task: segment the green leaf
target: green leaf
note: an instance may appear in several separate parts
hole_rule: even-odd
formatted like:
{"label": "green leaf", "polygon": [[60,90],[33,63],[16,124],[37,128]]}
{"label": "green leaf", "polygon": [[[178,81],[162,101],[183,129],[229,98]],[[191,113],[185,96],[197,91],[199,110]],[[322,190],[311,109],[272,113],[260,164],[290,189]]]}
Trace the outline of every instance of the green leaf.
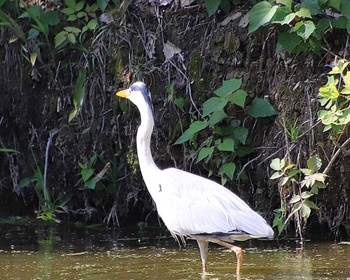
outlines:
{"label": "green leaf", "polygon": [[[342,74],[350,62],[344,59],[337,60],[335,65],[329,73],[330,74]],[[334,80],[334,77],[329,77],[328,82],[329,83],[334,83],[338,80]],[[329,79],[332,78],[332,80]]]}
{"label": "green leaf", "polygon": [[76,17],[80,19],[81,18],[83,18],[87,16],[87,13],[83,11],[81,11],[77,13],[76,16]]}
{"label": "green leaf", "polygon": [[276,179],[277,179],[283,176],[283,173],[279,171],[278,171],[274,173],[273,173],[271,177],[269,179],[273,180]]}
{"label": "green leaf", "polygon": [[335,123],[338,119],[338,117],[335,112],[323,110],[320,110],[318,113],[318,117],[322,122],[325,126]]}
{"label": "green leaf", "polygon": [[206,158],[209,158],[210,159],[214,151],[214,147],[203,147],[200,151],[197,159],[196,162],[197,163]]}
{"label": "green leaf", "polygon": [[328,1],[327,5],[334,8],[338,11],[340,11],[340,8],[341,0],[328,0]]}
{"label": "green leaf", "polygon": [[252,102],[248,109],[248,114],[254,118],[265,117],[276,115],[276,112],[272,106],[267,100],[259,98],[255,98]]}
{"label": "green leaf", "polygon": [[313,22],[311,21],[307,21],[303,22],[297,22],[293,30],[296,31],[297,35],[304,39],[305,40],[307,40],[315,30],[316,28]]}
{"label": "green leaf", "polygon": [[92,179],[85,183],[84,186],[89,189],[94,189],[96,188],[96,184],[97,182],[96,178],[92,178]]}
{"label": "green leaf", "polygon": [[97,0],[98,7],[99,7],[102,12],[105,10],[108,4],[108,0]]}
{"label": "green leaf", "polygon": [[68,33],[67,36],[67,40],[74,45],[76,44],[76,38],[74,34],[72,33]]}
{"label": "green leaf", "polygon": [[40,33],[37,29],[33,28],[31,28],[28,33],[28,40],[34,39],[38,37]]}
{"label": "green leaf", "polygon": [[323,189],[326,188],[326,185],[323,183],[319,181],[316,181],[314,185],[312,186],[317,188],[319,189]]}
{"label": "green leaf", "polygon": [[282,25],[287,24],[288,24],[293,21],[296,15],[295,13],[291,13],[288,8],[279,8],[276,12],[275,16],[273,19],[272,23],[278,23]]}
{"label": "green leaf", "polygon": [[283,167],[284,169],[285,164],[285,160],[283,159],[276,158],[271,161],[270,168],[276,171],[282,171]]}
{"label": "green leaf", "polygon": [[20,153],[16,150],[7,148],[0,148],[0,152],[9,153]]}
{"label": "green leaf", "polygon": [[76,27],[70,26],[68,26],[64,28],[64,30],[70,33],[74,33],[77,34],[81,32],[81,29],[80,29]]}
{"label": "green leaf", "polygon": [[18,18],[27,18],[38,19],[43,12],[41,6],[37,5],[34,5],[30,7],[24,12],[20,15],[19,14]]}
{"label": "green leaf", "polygon": [[[75,85],[73,101],[74,106],[74,110],[70,113],[68,121],[69,122],[78,114],[80,110],[83,103],[84,97],[84,86],[86,78],[86,69],[82,69],[79,74]],[[70,35],[69,33],[68,36]]]}
{"label": "green leaf", "polygon": [[73,14],[71,15],[69,15],[67,19],[67,21],[76,21],[78,19],[77,16],[78,15]]}
{"label": "green leaf", "polygon": [[31,182],[30,178],[26,177],[27,178],[24,178],[20,181],[18,186],[20,187],[18,188],[23,188],[29,186]]}
{"label": "green leaf", "polygon": [[235,149],[235,144],[233,139],[229,138],[225,138],[222,143],[219,144],[217,148],[218,148],[219,151],[224,151],[233,152]]}
{"label": "green leaf", "polygon": [[85,3],[83,2],[85,1],[81,1],[77,3],[75,7],[75,11],[77,12],[83,9]]}
{"label": "green leaf", "polygon": [[310,191],[312,193],[318,195],[319,191],[319,188],[318,190],[317,186],[314,185],[314,187],[313,185]]}
{"label": "green leaf", "polygon": [[282,4],[283,5],[290,10],[291,10],[292,2],[292,0],[276,0],[277,5],[278,4]]}
{"label": "green leaf", "polygon": [[48,25],[55,26],[59,24],[60,22],[58,11],[46,11],[41,17],[40,19],[41,21],[44,25]]}
{"label": "green leaf", "polygon": [[348,18],[350,18],[350,2],[345,0],[341,2],[341,13]]}
{"label": "green leaf", "polygon": [[285,185],[289,182],[290,178],[289,177],[285,177],[281,179],[279,183],[281,185],[279,186],[284,186]]}
{"label": "green leaf", "polygon": [[192,139],[195,134],[196,133],[204,129],[208,126],[208,122],[206,121],[194,121],[190,126],[176,141],[174,144],[174,145],[179,144],[181,144],[187,141]]}
{"label": "green leaf", "polygon": [[242,108],[246,107],[245,106],[245,103],[247,95],[247,93],[243,90],[240,89],[228,96],[228,100],[233,104],[237,105]]}
{"label": "green leaf", "polygon": [[236,127],[233,132],[234,134],[235,139],[236,139],[242,143],[244,146],[246,143],[246,141],[248,136],[248,132],[249,132],[247,128],[240,127]]}
{"label": "green leaf", "polygon": [[74,108],[69,114],[68,118],[68,122],[72,122],[70,121],[75,118],[78,112],[77,108]]}
{"label": "green leaf", "polygon": [[70,8],[73,9],[75,9],[76,3],[76,1],[74,0],[65,0],[66,5]]}
{"label": "green leaf", "polygon": [[300,170],[304,175],[308,176],[312,174],[311,170],[306,168],[301,168]]}
{"label": "green leaf", "polygon": [[210,98],[206,101],[203,104],[203,117],[207,116],[211,113],[215,111],[223,110],[223,109],[226,105],[228,101],[225,99],[224,99],[217,97],[213,97],[211,98]]}
{"label": "green leaf", "polygon": [[322,1],[316,0],[305,0],[301,1],[301,8],[305,8],[309,10],[311,14],[312,15],[316,15],[322,13],[322,11],[320,7],[320,2]]}
{"label": "green leaf", "polygon": [[280,214],[278,216],[277,214],[274,218],[273,223],[273,227],[277,227],[279,233],[281,233],[282,232],[284,227],[283,220]]}
{"label": "green leaf", "polygon": [[94,171],[94,169],[90,168],[85,168],[81,170],[81,175],[84,182],[85,182],[93,175]]}
{"label": "green leaf", "polygon": [[322,165],[322,160],[317,156],[314,156],[310,157],[307,161],[307,166],[311,171],[313,173],[317,172],[321,167]]}
{"label": "green leaf", "polygon": [[305,200],[307,201],[304,201],[304,204],[308,206],[309,208],[314,209],[318,209],[318,206],[313,202],[309,200]]}
{"label": "green leaf", "polygon": [[205,0],[205,7],[207,11],[209,16],[211,16],[211,15],[215,14],[219,7],[221,1],[219,0]]}
{"label": "green leaf", "polygon": [[65,8],[61,10],[61,12],[68,16],[73,15],[75,12],[73,8]]}
{"label": "green leaf", "polygon": [[221,87],[214,91],[215,94],[220,97],[223,97],[235,91],[241,87],[242,83],[242,79],[232,79],[230,80],[225,80],[224,79],[223,84]]}
{"label": "green leaf", "polygon": [[297,16],[303,18],[312,18],[310,11],[308,8],[300,8],[296,13]]}
{"label": "green leaf", "polygon": [[215,111],[212,115],[209,120],[209,123],[210,125],[214,125],[218,123],[222,120],[227,117],[227,114],[222,110],[220,111]]}
{"label": "green leaf", "polygon": [[174,104],[181,110],[183,110],[185,105],[185,99],[182,97],[178,97],[180,98],[176,98],[174,101]]}
{"label": "green leaf", "polygon": [[256,31],[257,29],[270,23],[276,12],[278,7],[277,5],[272,6],[269,2],[265,1],[262,1],[254,5],[252,9],[249,12],[249,25],[248,29],[249,33]]}
{"label": "green leaf", "polygon": [[32,52],[30,55],[30,61],[32,66],[34,66],[36,62],[37,58],[37,52]]}
{"label": "green leaf", "polygon": [[303,199],[307,199],[314,195],[314,194],[308,191],[305,191],[301,193],[301,198]]}
{"label": "green leaf", "polygon": [[278,39],[276,49],[277,54],[283,50],[286,50],[290,55],[300,43],[302,40],[295,32],[291,33],[287,32],[282,32],[278,37]]}
{"label": "green leaf", "polygon": [[54,41],[55,39],[55,48],[57,48],[61,46],[67,39],[67,37],[68,33],[66,31],[62,31],[60,32],[56,35]]}
{"label": "green leaf", "polygon": [[299,172],[299,170],[295,169],[294,169],[288,172],[288,174],[289,177],[292,177],[298,174]]}
{"label": "green leaf", "polygon": [[223,164],[221,168],[219,170],[219,174],[224,174],[231,180],[233,180],[234,172],[235,174],[236,165],[233,163],[227,163]]}
{"label": "green leaf", "polygon": [[92,19],[88,22],[87,27],[91,30],[95,30],[98,24],[97,19]]}
{"label": "green leaf", "polygon": [[303,203],[300,210],[301,215],[304,219],[308,219],[311,213],[311,211],[310,207],[307,207],[309,206]]}
{"label": "green leaf", "polygon": [[301,199],[300,195],[293,195],[293,196],[290,201],[291,204],[294,204],[300,201],[301,201]]}

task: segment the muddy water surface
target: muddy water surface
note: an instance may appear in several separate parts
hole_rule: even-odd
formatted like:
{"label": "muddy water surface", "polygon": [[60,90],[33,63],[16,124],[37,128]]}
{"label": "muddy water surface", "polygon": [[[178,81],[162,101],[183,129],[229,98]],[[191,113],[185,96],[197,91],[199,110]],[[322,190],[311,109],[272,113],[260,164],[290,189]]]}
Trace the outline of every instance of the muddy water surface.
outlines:
{"label": "muddy water surface", "polygon": [[[156,231],[135,232],[100,229],[83,229],[59,227],[51,228],[38,228],[0,224],[0,279],[48,279],[52,280],[65,279],[157,279],[237,279],[234,273],[236,262],[234,254],[214,245],[210,247],[208,268],[209,272],[206,276],[200,273],[201,265],[197,244],[189,240],[188,247],[180,249],[174,240],[166,234],[162,236]],[[302,251],[295,242],[259,241],[247,241],[239,244],[246,250],[240,279],[345,279],[350,280],[350,245],[346,243],[322,242],[323,243],[306,242]]]}

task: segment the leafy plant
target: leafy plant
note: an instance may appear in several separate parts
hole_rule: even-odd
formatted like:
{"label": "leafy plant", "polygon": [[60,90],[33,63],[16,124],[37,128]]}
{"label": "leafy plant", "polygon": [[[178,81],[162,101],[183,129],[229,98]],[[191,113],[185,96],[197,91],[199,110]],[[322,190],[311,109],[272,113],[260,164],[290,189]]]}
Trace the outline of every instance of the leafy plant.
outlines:
{"label": "leafy plant", "polygon": [[7,153],[20,153],[16,150],[7,148],[0,148],[0,152]]}
{"label": "leafy plant", "polygon": [[90,189],[95,190],[99,188],[105,189],[106,187],[101,180],[107,175],[111,175],[108,172],[111,166],[112,165],[108,162],[105,164],[101,171],[99,171],[96,175],[97,163],[100,157],[95,153],[94,153],[89,160],[88,164],[84,164],[79,162],[79,166],[81,170],[80,174],[83,182],[84,184],[84,188],[86,189]]}
{"label": "leafy plant", "polygon": [[60,48],[64,46],[68,43],[75,45],[78,43],[80,44],[80,49],[87,53],[89,51],[82,45],[83,41],[83,35],[88,31],[93,31],[97,29],[98,23],[97,16],[96,12],[98,12],[100,7],[104,10],[106,1],[99,1],[91,5],[87,4],[84,0],[77,2],[74,0],[65,0],[66,7],[61,12],[67,16],[67,21],[73,23],[73,26],[67,26],[60,32],[55,36],[55,48]]}
{"label": "leafy plant", "polygon": [[254,32],[261,27],[272,24],[278,27],[278,39],[276,51],[286,50],[290,53],[295,52],[302,52],[311,49],[314,53],[319,53],[321,49],[321,42],[327,32],[332,29],[336,28],[341,29],[346,29],[350,34],[350,2],[345,0],[320,1],[322,0],[296,2],[291,0],[277,0],[273,1],[262,1],[255,4],[249,12],[249,33]]}
{"label": "leafy plant", "polygon": [[290,220],[293,218],[297,226],[298,231],[301,241],[303,238],[303,230],[313,209],[318,209],[317,205],[309,199],[318,194],[320,189],[326,188],[325,181],[326,175],[319,171],[322,165],[321,159],[317,156],[312,156],[307,161],[307,168],[297,168],[295,164],[287,164],[286,160],[277,158],[272,160],[272,161],[269,167],[275,171],[269,179],[277,180],[281,198],[281,208],[275,211],[275,218],[273,226],[278,228],[279,233],[281,233]]}
{"label": "leafy plant", "polygon": [[210,16],[214,14],[220,9],[227,13],[231,11],[232,5],[238,4],[242,1],[238,0],[205,0],[205,7],[209,16]]}
{"label": "leafy plant", "polygon": [[95,172],[94,165],[96,164],[97,158],[97,154],[94,154],[90,159],[88,164],[83,164],[79,162],[79,166],[81,169],[80,175],[84,183],[84,187],[88,189],[95,189],[97,181],[94,175],[94,170]]}
{"label": "leafy plant", "polygon": [[68,117],[68,122],[70,122],[77,116],[81,109],[83,104],[85,92],[84,87],[86,80],[86,69],[83,69],[79,74],[77,78],[74,91],[73,102],[74,108],[70,113]]}
{"label": "leafy plant", "polygon": [[[189,127],[176,141],[175,144],[181,144],[190,140],[196,150],[197,158],[196,163],[203,161],[208,165],[210,160],[215,165],[209,168],[209,175],[213,174],[213,170],[217,170],[217,174],[221,177],[222,184],[226,183],[228,179],[233,180],[236,169],[236,165],[233,160],[238,156],[242,157],[252,152],[248,145],[248,129],[242,126],[240,120],[228,115],[233,114],[235,108],[245,109],[247,94],[244,90],[240,89],[242,83],[242,79],[233,79],[223,81],[223,85],[214,92],[215,96],[211,97],[203,103],[202,120],[194,120]],[[255,98],[252,102],[247,111],[250,116],[254,118],[265,117],[275,115],[275,111],[269,102],[263,99]],[[198,147],[197,139],[202,132],[206,135],[206,139],[202,145]]]}
{"label": "leafy plant", "polygon": [[337,61],[336,60],[334,68],[329,72],[328,80],[327,83],[320,88],[319,93],[320,97],[321,97],[319,101],[324,108],[318,112],[318,117],[322,122],[325,126],[323,132],[331,130],[336,134],[331,134],[331,138],[335,140],[335,136],[343,133],[346,126],[350,121],[350,73],[347,69],[349,62],[343,59],[341,59]]}
{"label": "leafy plant", "polygon": [[281,124],[283,128],[285,133],[292,142],[296,142],[300,135],[300,130],[301,130],[299,125],[298,124],[298,120],[296,120],[292,123],[285,124],[284,122]]}
{"label": "leafy plant", "polygon": [[69,199],[65,201],[61,202],[57,202],[53,199],[50,188],[47,186],[45,186],[44,177],[43,173],[40,167],[36,157],[32,150],[32,153],[35,165],[34,169],[34,173],[33,177],[29,178],[27,177],[22,179],[19,184],[19,188],[23,188],[32,186],[34,190],[39,201],[39,207],[36,212],[37,218],[41,219],[45,221],[52,221],[59,222],[56,216],[57,213],[63,213],[63,212],[67,213],[68,209],[66,205]]}

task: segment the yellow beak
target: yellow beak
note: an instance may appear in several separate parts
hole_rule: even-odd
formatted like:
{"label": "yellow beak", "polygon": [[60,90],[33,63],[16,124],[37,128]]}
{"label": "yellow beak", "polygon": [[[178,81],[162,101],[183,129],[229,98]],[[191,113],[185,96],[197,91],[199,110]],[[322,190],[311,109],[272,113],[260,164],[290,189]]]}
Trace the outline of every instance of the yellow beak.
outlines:
{"label": "yellow beak", "polygon": [[126,90],[122,90],[116,93],[117,96],[124,98],[129,98],[130,94],[130,90],[128,89],[124,89]]}

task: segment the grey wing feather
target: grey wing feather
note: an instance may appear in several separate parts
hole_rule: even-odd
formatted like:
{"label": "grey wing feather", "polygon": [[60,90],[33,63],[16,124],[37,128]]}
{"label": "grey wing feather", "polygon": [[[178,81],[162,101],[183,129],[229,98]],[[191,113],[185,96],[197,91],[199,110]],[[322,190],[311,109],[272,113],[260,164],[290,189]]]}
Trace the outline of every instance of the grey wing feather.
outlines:
{"label": "grey wing feather", "polygon": [[273,232],[271,228],[262,217],[255,212],[241,199],[236,195],[224,187],[208,179],[183,171],[173,168],[162,170],[161,175],[159,193],[154,197],[157,207],[158,212],[165,224],[172,233],[185,236],[184,235],[220,233],[228,234],[235,231],[242,231],[253,237],[273,237]]}

